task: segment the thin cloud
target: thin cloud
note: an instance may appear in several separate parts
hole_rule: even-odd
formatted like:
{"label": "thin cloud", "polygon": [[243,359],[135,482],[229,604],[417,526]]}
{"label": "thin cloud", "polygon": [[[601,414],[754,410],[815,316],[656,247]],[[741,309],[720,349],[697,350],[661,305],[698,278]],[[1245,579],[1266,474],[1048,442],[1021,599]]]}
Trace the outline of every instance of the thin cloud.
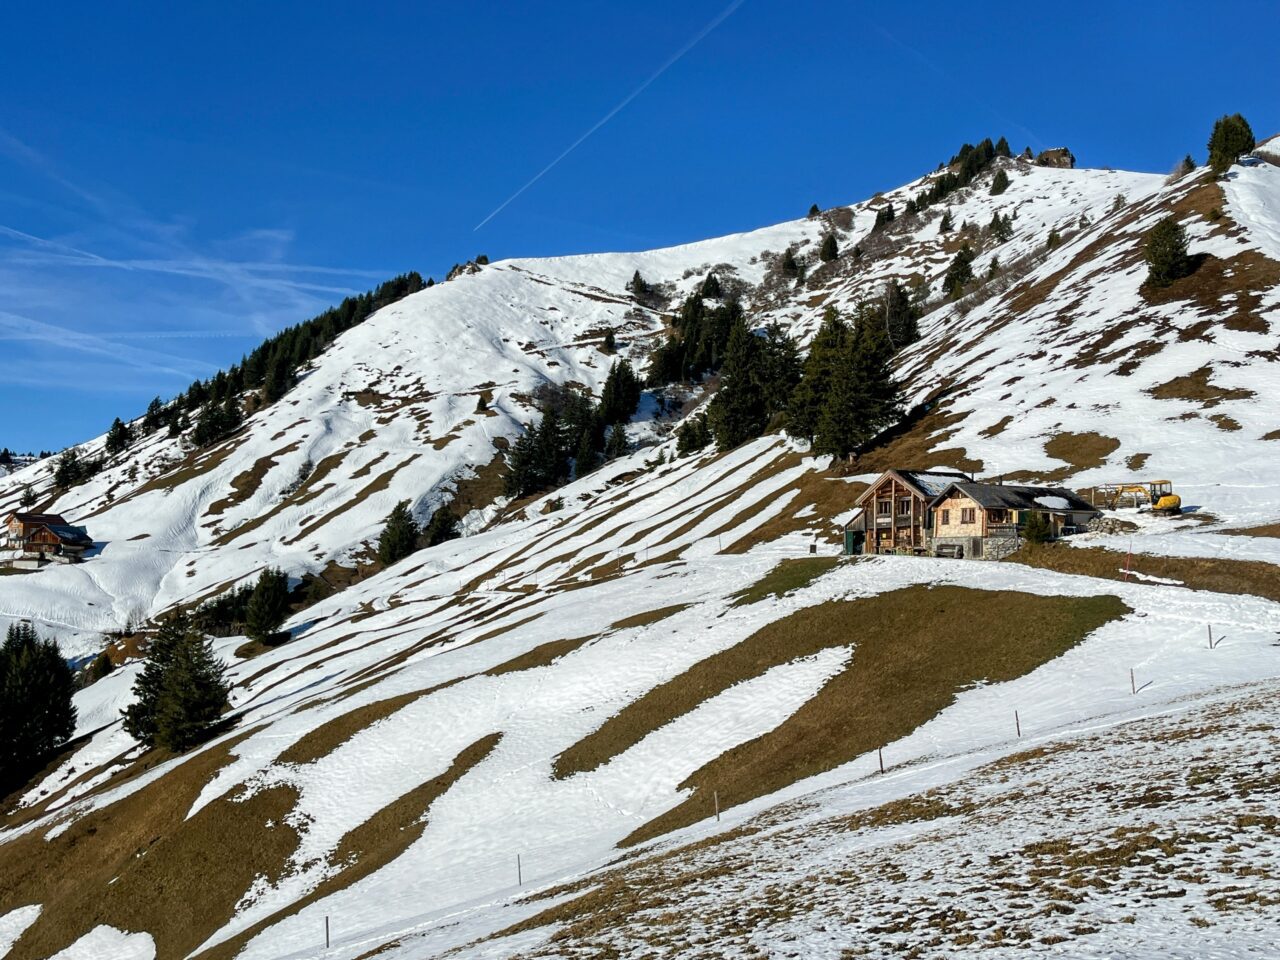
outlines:
{"label": "thin cloud", "polygon": [[646,79],[570,145],[474,227],[473,232],[477,231],[496,216],[549,172],[642,93],[669,69],[738,9],[746,0],[734,0],[681,48],[672,55]]}

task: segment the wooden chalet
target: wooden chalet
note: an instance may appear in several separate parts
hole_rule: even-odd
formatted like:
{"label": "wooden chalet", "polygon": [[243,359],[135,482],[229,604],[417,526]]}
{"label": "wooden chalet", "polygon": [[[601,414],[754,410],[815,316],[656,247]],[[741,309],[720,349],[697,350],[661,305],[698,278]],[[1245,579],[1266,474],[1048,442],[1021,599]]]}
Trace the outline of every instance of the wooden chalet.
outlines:
{"label": "wooden chalet", "polygon": [[845,553],[926,555],[931,553],[930,543],[932,526],[931,503],[945,489],[956,482],[971,482],[969,475],[956,471],[927,471],[891,469],[880,476],[854,503],[862,509],[845,528]]}
{"label": "wooden chalet", "polygon": [[46,514],[14,512],[4,520],[5,548],[20,553],[20,559],[41,561],[52,560],[63,562],[75,562],[81,559],[85,551],[92,547],[93,542],[84,527],[72,525],[59,514]]}
{"label": "wooden chalet", "polygon": [[1051,535],[1055,538],[1082,531],[1100,511],[1070,491],[1058,487],[1026,486],[960,481],[950,484],[929,503],[932,519],[931,541],[934,555],[976,559],[1000,559],[1017,549],[1023,540],[1022,531],[1032,513],[1042,514],[1048,522]]}

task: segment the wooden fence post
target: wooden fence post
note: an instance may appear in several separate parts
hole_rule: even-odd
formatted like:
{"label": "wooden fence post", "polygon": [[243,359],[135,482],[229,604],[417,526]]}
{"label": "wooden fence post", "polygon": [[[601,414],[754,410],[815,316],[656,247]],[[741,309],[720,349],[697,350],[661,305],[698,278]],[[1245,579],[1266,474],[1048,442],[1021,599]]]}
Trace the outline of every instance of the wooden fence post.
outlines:
{"label": "wooden fence post", "polygon": [[1020,739],[1021,735],[1019,712],[1015,710],[1015,724],[1017,735]]}
{"label": "wooden fence post", "polygon": [[717,822],[720,822],[720,813],[718,803],[718,791],[713,791],[713,800],[715,808],[715,817]]}
{"label": "wooden fence post", "polygon": [[326,914],[325,919],[325,948],[326,950],[330,949],[330,923],[329,918]]}
{"label": "wooden fence post", "polygon": [[882,775],[885,771],[882,748],[878,748],[879,771]]}

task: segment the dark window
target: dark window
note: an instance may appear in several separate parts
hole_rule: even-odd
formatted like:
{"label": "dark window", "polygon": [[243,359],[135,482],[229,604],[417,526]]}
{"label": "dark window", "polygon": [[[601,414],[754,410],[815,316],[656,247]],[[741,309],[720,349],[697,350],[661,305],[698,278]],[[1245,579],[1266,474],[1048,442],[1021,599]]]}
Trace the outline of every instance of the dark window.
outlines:
{"label": "dark window", "polygon": [[941,525],[946,526],[950,524],[950,509],[943,509],[941,512]]}
{"label": "dark window", "polygon": [[912,502],[911,498],[903,498],[899,500],[898,511],[899,516],[909,516],[912,511]]}
{"label": "dark window", "polygon": [[976,522],[976,513],[975,508],[961,508],[961,524],[972,524]]}
{"label": "dark window", "polygon": [[887,516],[891,515],[892,505],[890,501],[880,501],[877,505],[877,514],[883,516]]}

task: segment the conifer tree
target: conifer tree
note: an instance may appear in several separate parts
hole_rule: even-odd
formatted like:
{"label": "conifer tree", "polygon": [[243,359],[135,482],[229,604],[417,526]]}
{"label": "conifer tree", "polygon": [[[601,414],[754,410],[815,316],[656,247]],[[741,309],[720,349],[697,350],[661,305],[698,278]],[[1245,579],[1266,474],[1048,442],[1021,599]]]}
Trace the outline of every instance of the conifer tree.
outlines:
{"label": "conifer tree", "polygon": [[24,486],[20,504],[24,509],[28,509],[35,505],[37,497],[29,484]]}
{"label": "conifer tree", "polygon": [[105,651],[103,651],[91,661],[84,671],[82,685],[87,686],[104,678],[115,670],[115,666]]}
{"label": "conifer tree", "polygon": [[634,273],[632,279],[627,283],[627,288],[637,300],[642,300],[652,292],[650,286],[637,269]]}
{"label": "conifer tree", "polygon": [[715,273],[709,273],[705,279],[701,288],[701,297],[708,299],[719,299],[724,295],[719,280]]}
{"label": "conifer tree", "polygon": [[811,206],[808,212],[808,217],[812,218],[816,217],[820,215],[821,211],[818,205],[815,203],[811,205]]}
{"label": "conifer tree", "polygon": [[1052,228],[1046,240],[1046,251],[1051,252],[1061,245],[1062,239],[1060,233],[1056,228]]}
{"label": "conifer tree", "polygon": [[124,424],[120,418],[116,416],[107,434],[104,445],[107,452],[111,454],[118,454],[128,447],[132,439],[130,428]]}
{"label": "conifer tree", "polygon": [[620,423],[614,423],[610,429],[605,451],[605,455],[608,460],[613,460],[626,455],[629,449],[624,426]]}
{"label": "conifer tree", "polygon": [[123,711],[125,731],[147,747],[158,746],[181,752],[199,743],[217,721],[227,702],[228,690],[221,665],[207,640],[184,615],[176,615],[163,622],[148,647],[146,659],[134,685],[134,702]]}
{"label": "conifer tree", "polygon": [[824,238],[821,245],[819,256],[823,262],[830,262],[834,260],[838,257],[838,247],[836,238],[834,233],[828,233]]}
{"label": "conifer tree", "polygon": [[1003,194],[1007,189],[1010,184],[1010,179],[1004,169],[999,169],[994,176],[990,190],[990,195],[994,196]]}
{"label": "conifer tree", "polygon": [[946,210],[943,215],[939,225],[939,233],[948,233],[953,229],[954,225],[953,219],[950,210]]}
{"label": "conifer tree", "polygon": [[602,352],[608,355],[616,354],[616,338],[613,330],[609,329],[605,333],[602,344]]}
{"label": "conifer tree", "polygon": [[145,413],[142,425],[145,433],[154,433],[165,423],[166,417],[165,406],[159,397],[155,397],[149,404]]}
{"label": "conifer tree", "polygon": [[1191,261],[1187,253],[1187,239],[1185,231],[1175,216],[1171,215],[1158,222],[1148,233],[1144,245],[1144,258],[1148,265],[1148,283],[1155,287],[1166,287],[1190,272]]}
{"label": "conifer tree", "polygon": [[943,279],[943,291],[950,299],[956,299],[964,293],[964,289],[974,278],[972,266],[975,255],[966,242],[956,254]]}
{"label": "conifer tree", "polygon": [[408,556],[416,549],[420,529],[409,508],[408,500],[397,503],[385,521],[384,527],[379,539],[378,552],[379,559],[385,566],[389,566]]}
{"label": "conifer tree", "polygon": [[918,313],[906,292],[895,279],[886,283],[881,304],[884,320],[884,327],[893,350],[900,350],[919,339],[918,322]]}
{"label": "conifer tree", "polygon": [[897,419],[900,414],[898,387],[892,377],[891,366],[893,349],[885,332],[874,314],[874,308],[864,308],[836,358],[835,372],[816,424],[813,446],[814,453],[845,457]]}
{"label": "conifer tree", "polygon": [[850,332],[846,324],[833,307],[828,306],[824,312],[823,321],[810,346],[810,351],[803,364],[801,379],[792,395],[788,409],[786,430],[791,436],[812,441],[817,427],[817,423],[837,370],[838,363]]}
{"label": "conifer tree", "polygon": [[599,416],[602,421],[609,424],[629,421],[638,407],[642,391],[642,385],[628,360],[624,358],[613,363],[603,388],[599,408]]}
{"label": "conifer tree", "polygon": [[708,423],[720,451],[729,450],[762,433],[768,421],[765,397],[758,378],[759,348],[758,340],[743,321],[739,320],[731,330],[721,373],[721,388],[708,407]]}
{"label": "conifer tree", "polygon": [[996,143],[994,149],[996,156],[1007,158],[1011,156],[1010,148],[1006,138],[1002,135]]}
{"label": "conifer tree", "polygon": [[1177,171],[1177,176],[1185,176],[1196,170],[1196,164],[1190,154],[1187,154],[1182,161]]}
{"label": "conifer tree", "polygon": [[597,467],[597,456],[594,438],[590,430],[583,430],[578,444],[574,459],[574,469],[575,477],[580,478],[589,474]]}
{"label": "conifer tree", "polygon": [[1209,165],[1215,174],[1222,175],[1242,155],[1251,152],[1256,145],[1251,127],[1242,115],[1238,113],[1230,116],[1224,116],[1216,121],[1208,143]]}
{"label": "conifer tree", "polygon": [[269,568],[262,571],[249,596],[245,610],[245,634],[253,639],[265,644],[271,640],[287,617],[289,599],[288,578],[281,570]]}
{"label": "conifer tree", "polygon": [[677,438],[677,454],[682,457],[704,448],[710,443],[712,438],[705,413],[700,412],[685,421],[676,432]]}
{"label": "conifer tree", "polygon": [[873,231],[878,230],[894,221],[895,217],[895,212],[893,204],[889,203],[877,211],[873,227]]}
{"label": "conifer tree", "polygon": [[423,530],[422,537],[427,547],[433,547],[461,536],[459,529],[460,519],[447,503],[436,509]]}
{"label": "conifer tree", "polygon": [[53,640],[43,639],[29,623],[11,624],[0,652],[0,796],[20,785],[72,736],[75,729],[76,710],[72,701],[75,685],[73,673]]}
{"label": "conifer tree", "polygon": [[1039,511],[1032,511],[1028,513],[1022,533],[1023,538],[1028,542],[1034,544],[1043,544],[1052,539],[1052,531],[1046,514]]}
{"label": "conifer tree", "polygon": [[784,276],[790,278],[798,278],[800,271],[799,265],[794,255],[794,250],[788,246],[781,260],[781,271]]}

